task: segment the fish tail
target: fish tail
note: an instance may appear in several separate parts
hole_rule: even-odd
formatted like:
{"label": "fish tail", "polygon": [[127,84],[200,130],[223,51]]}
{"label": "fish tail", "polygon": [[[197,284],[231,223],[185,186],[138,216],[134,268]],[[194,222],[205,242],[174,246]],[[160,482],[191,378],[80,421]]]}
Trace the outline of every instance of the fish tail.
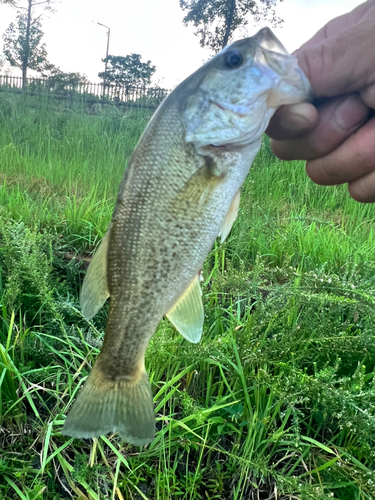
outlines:
{"label": "fish tail", "polygon": [[128,442],[138,446],[144,445],[154,440],[155,428],[155,414],[151,389],[147,374],[144,370],[136,380],[127,380],[123,378],[114,381],[105,379],[101,371],[95,365],[85,385],[73,405],[65,421],[61,434],[77,438],[91,438],[114,432],[119,432],[120,436]]}

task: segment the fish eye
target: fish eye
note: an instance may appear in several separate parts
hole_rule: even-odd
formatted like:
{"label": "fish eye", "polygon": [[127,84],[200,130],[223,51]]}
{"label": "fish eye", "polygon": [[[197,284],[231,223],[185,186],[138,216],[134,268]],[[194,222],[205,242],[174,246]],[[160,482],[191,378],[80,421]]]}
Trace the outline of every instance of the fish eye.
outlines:
{"label": "fish eye", "polygon": [[229,69],[233,69],[238,67],[242,64],[243,60],[242,54],[237,50],[235,48],[224,53],[223,58],[224,56],[224,65]]}

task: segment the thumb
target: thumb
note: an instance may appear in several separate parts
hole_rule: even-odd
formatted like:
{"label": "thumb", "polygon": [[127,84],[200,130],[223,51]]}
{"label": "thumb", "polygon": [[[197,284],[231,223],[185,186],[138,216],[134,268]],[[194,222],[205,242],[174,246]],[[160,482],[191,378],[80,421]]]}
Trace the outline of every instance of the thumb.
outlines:
{"label": "thumb", "polygon": [[372,8],[360,22],[314,45],[302,47],[296,54],[300,67],[305,73],[311,84],[315,97],[330,97],[357,91],[364,87],[375,83],[375,51],[369,48],[375,46],[375,8]]}

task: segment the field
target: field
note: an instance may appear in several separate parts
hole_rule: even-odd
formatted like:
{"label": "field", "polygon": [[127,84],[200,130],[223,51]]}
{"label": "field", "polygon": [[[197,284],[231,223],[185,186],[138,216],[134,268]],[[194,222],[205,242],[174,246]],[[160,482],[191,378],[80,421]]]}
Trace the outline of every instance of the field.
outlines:
{"label": "field", "polygon": [[302,162],[284,163],[273,157],[266,139],[242,191],[240,214],[226,242],[216,243],[205,264],[202,283],[205,312],[204,338],[194,346],[181,338],[167,320],[162,321],[148,348],[146,363],[151,380],[157,417],[156,441],[141,449],[122,443],[116,434],[93,440],[73,440],[60,435],[65,415],[91,368],[100,349],[106,320],[107,306],[89,323],[80,314],[78,297],[88,257],[94,252],[109,223],[120,181],[127,162],[150,115],[150,110],[119,110],[111,106],[86,107],[78,102],[68,107],[45,100],[26,100],[4,93],[0,95],[0,435],[0,499],[139,499],[370,500],[375,499],[375,221],[375,206],[358,204],[349,198],[345,186],[324,188],[315,185],[306,177]]}

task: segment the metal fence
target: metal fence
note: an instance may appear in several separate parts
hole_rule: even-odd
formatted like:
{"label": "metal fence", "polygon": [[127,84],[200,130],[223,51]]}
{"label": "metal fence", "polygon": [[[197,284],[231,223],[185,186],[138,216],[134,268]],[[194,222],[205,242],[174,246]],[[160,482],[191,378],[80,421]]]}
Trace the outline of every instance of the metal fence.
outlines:
{"label": "metal fence", "polygon": [[[75,84],[75,85],[50,78],[27,78],[27,92],[31,94],[47,94],[53,97],[61,98],[84,97],[87,102],[110,101],[114,102],[120,105],[138,105],[151,107],[155,107],[165,98],[169,91],[159,87],[137,86],[123,86],[107,85],[105,86],[101,83],[94,83],[88,82]],[[0,90],[6,90],[20,92],[22,89],[22,77],[5,75],[0,75]]]}

